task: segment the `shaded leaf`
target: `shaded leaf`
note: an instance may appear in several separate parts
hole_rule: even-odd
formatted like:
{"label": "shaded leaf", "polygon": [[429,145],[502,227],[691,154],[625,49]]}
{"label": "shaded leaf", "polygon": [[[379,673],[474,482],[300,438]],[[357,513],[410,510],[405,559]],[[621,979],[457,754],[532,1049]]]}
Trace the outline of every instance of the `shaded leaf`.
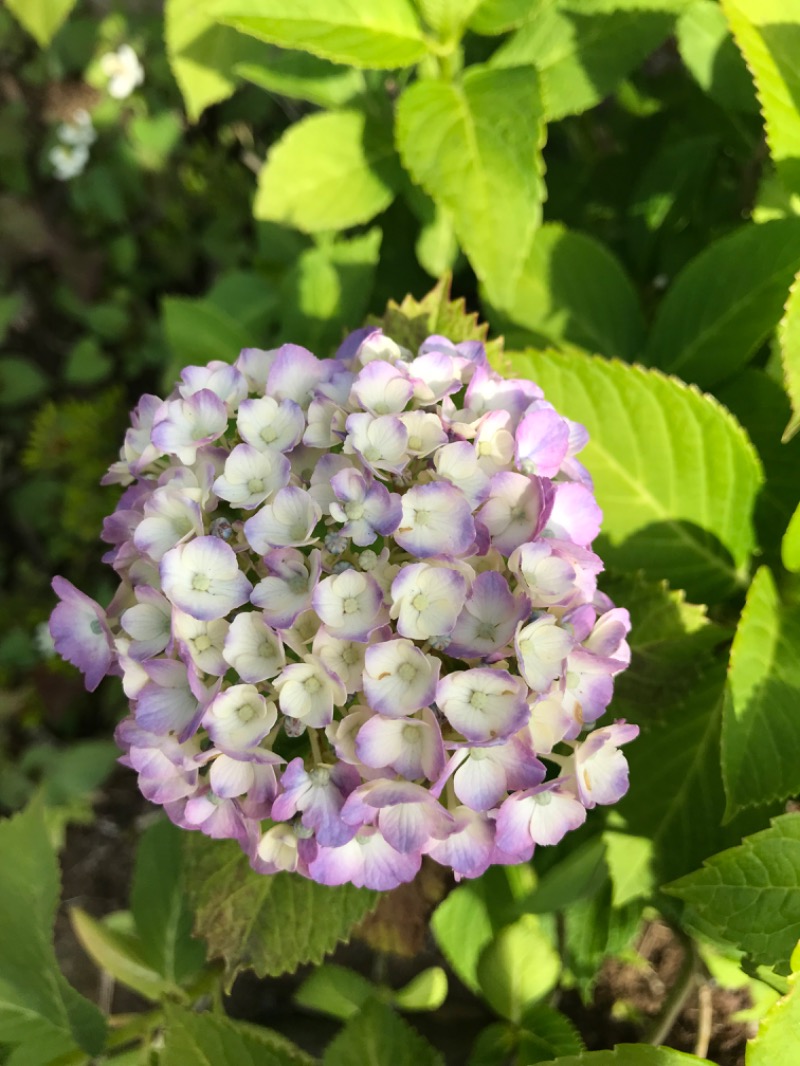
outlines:
{"label": "shaded leaf", "polygon": [[700,1064],[704,1066],[714,1066],[709,1060],[665,1047],[654,1047],[644,1044],[626,1045],[622,1044],[617,1046],[614,1050],[585,1052],[579,1055],[559,1058],[553,1061],[549,1066],[690,1066]]}
{"label": "shaded leaf", "polygon": [[498,70],[474,64],[458,84],[429,80],[418,81],[403,93],[397,105],[396,139],[401,158],[412,177],[441,207],[451,212],[459,242],[492,301],[501,308],[511,299],[541,215],[541,203],[544,196],[541,154],[544,132],[536,74],[532,69]]}
{"label": "shaded leaf", "polygon": [[75,4],[75,0],[6,0],[6,6],[22,25],[36,40],[40,47],[46,48],[69,14]]}
{"label": "shaded leaf", "polygon": [[645,361],[707,388],[730,377],[752,357],[780,320],[789,287],[800,265],[800,218],[784,218],[757,225],[750,223],[709,245],[680,272],[659,307],[645,351]]}
{"label": "shaded leaf", "polygon": [[[787,814],[773,819],[770,827],[745,839],[741,845],[715,855],[700,869],[665,887],[665,891],[683,900],[688,906],[687,920],[705,934],[733,945],[750,956],[756,964],[775,965],[778,972],[788,973],[789,959],[800,936],[800,814]],[[753,914],[758,914],[758,922],[753,921]]]}
{"label": "shaded leaf", "polygon": [[257,62],[246,62],[235,64],[234,73],[258,86],[276,94],[307,101],[322,107],[338,107],[365,91],[364,76],[360,71],[334,64],[304,52],[289,51],[267,46],[264,57]]}
{"label": "shaded leaf", "polygon": [[712,398],[660,373],[576,353],[527,352],[510,354],[497,364],[539,383],[549,401],[563,414],[586,425],[591,438],[581,457],[593,474],[597,499],[605,515],[599,552],[608,565],[667,579],[698,602],[715,602],[743,583],[755,539],[751,516],[762,475],[755,451],[735,419]]}
{"label": "shaded leaf", "polygon": [[[761,1021],[756,1037],[747,1043],[745,1060],[746,1066],[795,1066],[797,1051],[800,1046],[800,991],[797,986],[800,975],[795,971],[789,979],[789,993],[774,1004]],[[795,952],[791,961],[793,971],[800,963]]]}
{"label": "shaded leaf", "polygon": [[352,1066],[357,1063],[361,1066],[443,1066],[443,1060],[437,1051],[388,1007],[373,998],[352,1018],[328,1046],[323,1057],[323,1066]]}
{"label": "shaded leaf", "polygon": [[179,992],[176,986],[146,964],[139,951],[135,940],[118,932],[93,918],[79,907],[73,907],[70,911],[70,920],[77,939],[95,964],[114,979],[152,1002],[156,1002],[165,997]]}
{"label": "shaded leaf", "polygon": [[723,10],[715,0],[694,0],[679,17],[676,28],[676,35],[679,51],[686,66],[701,88],[713,99],[724,107],[747,112],[757,110],[758,106],[749,72],[734,42]]}
{"label": "shaded leaf", "polygon": [[792,438],[800,427],[800,272],[798,272],[792,284],[779,327],[779,339],[785,386],[792,408],[792,415],[782,437],[785,442]]}
{"label": "shaded leaf", "polygon": [[347,939],[355,925],[376,905],[377,893],[347,885],[331,888],[291,874],[259,875],[250,869],[247,858],[236,843],[210,840],[198,834],[189,838],[185,856],[187,892],[195,911],[195,932],[207,940],[209,955],[224,958],[228,984],[242,968],[252,968],[260,977],[294,971],[302,962],[318,962],[342,940]]}
{"label": "shaded leaf", "polygon": [[159,1057],[160,1066],[236,1066],[313,1066],[317,1061],[279,1034],[262,1027],[233,1021],[220,1015],[201,1014],[171,1006],[166,1009],[167,1024],[164,1033],[164,1045]]}
{"label": "shaded leaf", "polygon": [[480,0],[469,20],[469,28],[479,34],[492,36],[506,32],[541,14],[544,9],[553,4],[556,0]]}
{"label": "shaded leaf", "polygon": [[377,992],[375,986],[360,974],[350,969],[331,963],[324,963],[312,971],[294,995],[294,1003],[306,1009],[318,1011],[344,1021],[356,1014],[367,1000]]}
{"label": "shaded leaf", "polygon": [[782,559],[784,567],[791,572],[800,572],[800,503],[792,516],[782,540]]}
{"label": "shaded leaf", "polygon": [[524,1011],[532,1004],[537,1002],[550,992],[556,984],[561,970],[561,960],[537,917],[531,914],[524,914],[516,921],[500,930],[482,952],[478,961],[477,976],[482,994],[498,1014],[513,1022],[520,1022]]}

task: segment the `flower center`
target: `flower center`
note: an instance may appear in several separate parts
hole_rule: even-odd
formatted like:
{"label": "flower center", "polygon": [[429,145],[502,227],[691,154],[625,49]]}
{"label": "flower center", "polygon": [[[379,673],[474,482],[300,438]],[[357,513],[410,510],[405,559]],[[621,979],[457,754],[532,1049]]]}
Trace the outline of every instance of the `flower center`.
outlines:
{"label": "flower center", "polygon": [[211,645],[211,641],[206,634],[200,634],[194,641],[194,645],[196,650],[201,653],[207,650]]}
{"label": "flower center", "polygon": [[353,614],[358,612],[359,608],[359,601],[354,597],[349,597],[344,601],[343,610],[345,614]]}
{"label": "flower center", "polygon": [[424,611],[428,607],[429,601],[427,596],[423,593],[419,592],[414,597],[412,601],[412,607],[416,610],[420,612]]}
{"label": "flower center", "polygon": [[422,439],[418,436],[411,436],[408,440],[408,446],[410,450],[417,451],[421,449],[422,445]]}
{"label": "flower center", "polygon": [[347,502],[344,508],[345,513],[348,519],[353,520],[358,520],[362,518],[364,513],[364,508],[362,503],[357,501]]}
{"label": "flower center", "polygon": [[263,428],[260,434],[261,438],[265,443],[269,444],[273,442],[277,439],[277,434],[274,428],[270,426]]}
{"label": "flower center", "polygon": [[250,704],[242,704],[237,710],[237,716],[242,724],[245,724],[251,721],[256,715],[256,709]]}
{"label": "flower center", "polygon": [[322,686],[320,680],[316,677],[312,676],[307,679],[304,684],[305,690],[309,695],[313,695],[319,692]]}
{"label": "flower center", "polygon": [[250,492],[254,494],[262,492],[264,488],[264,483],[262,479],[256,478],[252,478],[247,482],[247,487]]}
{"label": "flower center", "polygon": [[410,663],[404,661],[398,669],[398,675],[404,683],[409,684],[415,679],[417,672],[416,668]]}
{"label": "flower center", "polygon": [[487,705],[487,695],[483,692],[475,690],[472,693],[469,701],[471,706],[478,710],[483,711]]}
{"label": "flower center", "polygon": [[195,591],[205,592],[209,590],[210,584],[210,580],[207,575],[200,573],[196,573],[192,580],[192,589]]}

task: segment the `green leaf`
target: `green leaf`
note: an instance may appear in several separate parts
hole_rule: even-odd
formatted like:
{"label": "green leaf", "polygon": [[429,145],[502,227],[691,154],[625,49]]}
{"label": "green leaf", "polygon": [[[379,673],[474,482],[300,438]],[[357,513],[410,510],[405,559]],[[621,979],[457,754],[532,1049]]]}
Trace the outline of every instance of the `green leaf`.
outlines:
{"label": "green leaf", "polygon": [[41,805],[36,801],[22,813],[0,823],[0,942],[3,946],[0,955],[0,1044],[24,1044],[34,1042],[50,1056],[39,1060],[46,1063],[58,1055],[83,1050],[92,1055],[97,1054],[105,1042],[105,1021],[98,1009],[69,986],[59,971],[52,943],[53,925],[58,904],[59,876],[57,864],[47,833]]}
{"label": "green leaf", "polygon": [[377,990],[373,984],[357,972],[332,963],[324,963],[312,971],[294,995],[294,1002],[305,1009],[318,1011],[344,1021],[356,1014],[368,999],[376,994]]}
{"label": "green leaf", "polygon": [[161,310],[167,341],[175,358],[175,364],[178,368],[192,364],[201,364],[211,360],[234,361],[241,349],[250,345],[257,340],[238,320],[207,299],[165,296],[161,303]]}
{"label": "green leaf", "polygon": [[200,1014],[168,1005],[166,1012],[167,1023],[164,1033],[164,1045],[159,1057],[160,1066],[236,1066],[314,1066],[317,1061],[279,1034],[258,1026],[233,1021],[220,1015]]}
{"label": "green leaf", "polygon": [[529,352],[512,354],[498,364],[501,371],[507,362],[515,374],[533,378],[560,412],[586,425],[592,438],[580,457],[591,471],[604,519],[600,553],[608,565],[666,579],[699,602],[715,602],[743,583],[754,542],[752,511],[762,475],[755,451],[736,421],[712,398],[658,372],[607,361],[580,353]]}
{"label": "green leaf", "polygon": [[520,1022],[518,1058],[528,1063],[549,1062],[560,1055],[578,1054],[584,1050],[584,1044],[574,1024],[561,1012],[545,1004],[537,1004],[525,1012]]}
{"label": "green leaf", "polygon": [[655,1047],[644,1044],[626,1045],[621,1043],[614,1050],[585,1052],[579,1055],[563,1057],[552,1061],[548,1066],[690,1066],[700,1064],[704,1066],[715,1066],[710,1060],[664,1047]]}
{"label": "green leaf", "polygon": [[618,83],[653,51],[669,33],[674,23],[674,12],[684,4],[669,0],[614,0],[612,4],[591,0],[563,0],[558,3],[540,4],[535,17],[528,21],[496,52],[491,61],[493,66],[507,68],[534,67],[539,73],[545,118],[551,121],[582,112],[598,103],[613,90]]}
{"label": "green leaf", "polygon": [[40,47],[46,48],[69,14],[75,4],[75,0],[6,0],[6,6],[22,25],[36,40]]}
{"label": "green leaf", "polygon": [[491,36],[498,35],[521,25],[534,17],[539,17],[546,8],[554,4],[556,0],[481,0],[469,19],[469,28],[478,34]]}
{"label": "green leaf", "polygon": [[[748,1041],[745,1060],[746,1066],[795,1066],[800,1040],[800,991],[798,987],[799,974],[795,972],[789,979],[790,990],[788,994],[773,1005],[761,1021],[757,1034],[754,1039]],[[794,955],[792,959],[793,970],[797,964]]]}
{"label": "green leaf", "polygon": [[536,75],[531,69],[497,70],[478,65],[470,67],[460,84],[429,80],[418,81],[403,93],[397,105],[396,139],[401,158],[412,177],[438,205],[451,212],[459,242],[493,303],[502,308],[511,300],[541,216],[541,203],[544,197],[543,168],[540,151],[545,138]]}
{"label": "green leaf", "polygon": [[426,24],[437,33],[440,38],[452,40],[457,39],[461,34],[466,23],[480,0],[416,0],[416,4]]}
{"label": "green leaf", "polygon": [[562,910],[575,902],[596,892],[598,887],[608,876],[605,853],[605,844],[600,836],[594,836],[554,863],[540,878],[534,891],[524,903],[524,909],[532,913],[545,913]]}
{"label": "green leaf", "polygon": [[771,827],[745,839],[742,844],[713,856],[698,870],[667,886],[665,891],[685,901],[689,908],[686,919],[703,933],[731,944],[750,956],[756,964],[773,965],[782,973],[788,972],[789,959],[800,936],[800,814],[792,813],[772,819]]}
{"label": "green leaf", "polygon": [[589,1003],[604,960],[628,950],[641,924],[642,912],[641,902],[633,902],[622,908],[612,907],[612,885],[607,878],[592,896],[572,904],[563,914],[563,943],[564,965],[569,971],[585,1003]]}
{"label": "green leaf", "polygon": [[790,401],[793,413],[783,435],[784,443],[792,438],[800,427],[800,272],[798,272],[792,284],[779,327],[779,338],[785,388]]}
{"label": "green leaf", "polygon": [[652,869],[653,843],[649,838],[608,830],[603,835],[606,851],[605,855],[612,886],[612,906],[616,908],[623,907],[632,900],[650,897],[655,887]]}
{"label": "green leaf", "polygon": [[364,75],[358,70],[334,64],[307,53],[283,50],[268,46],[264,49],[265,55],[258,63],[239,63],[234,68],[234,74],[260,87],[277,94],[307,101],[322,107],[339,107],[365,91]]}
{"label": "green leaf", "polygon": [[462,982],[473,992],[479,992],[478,961],[483,950],[491,941],[493,936],[492,923],[485,904],[480,894],[467,885],[455,888],[434,911],[431,921],[431,929],[438,945],[452,969]]}
{"label": "green leaf", "polygon": [[192,916],[186,903],[183,881],[183,847],[185,834],[165,819],[153,824],[142,836],[138,845],[131,889],[131,908],[144,959],[160,974],[170,982],[181,984],[201,968],[205,960],[205,945],[191,936]]}
{"label": "green leaf", "polygon": [[750,359],[779,322],[790,284],[800,265],[800,218],[784,218],[757,225],[750,223],[709,245],[682,270],[668,291],[658,310],[645,352],[645,361],[707,388],[729,377]]}
{"label": "green leaf", "polygon": [[761,567],[753,579],[732,647],[722,729],[722,769],[728,803],[726,813],[728,818],[743,808],[786,798],[800,792],[800,765],[796,756],[800,741],[800,721],[797,714],[800,698],[800,606],[783,607],[773,577],[768,567]]}
{"label": "green leaf", "polygon": [[526,1008],[540,1000],[556,986],[561,969],[561,960],[536,916],[525,913],[514,923],[503,928],[484,949],[478,962],[477,975],[482,994],[497,1013],[513,1022],[519,1022]]}
{"label": "green leaf", "polygon": [[717,391],[718,397],[740,421],[760,455],[766,478],[756,504],[755,522],[758,539],[765,561],[777,566],[780,547],[780,534],[787,526],[797,502],[798,494],[797,472],[800,465],[800,437],[782,444],[781,433],[790,416],[790,406],[785,393],[778,382],[761,369],[750,366]]}
{"label": "green leaf", "polygon": [[440,966],[432,966],[417,975],[406,985],[392,994],[392,1002],[398,1009],[406,1011],[436,1011],[441,1007],[447,998],[448,986],[447,974]]}
{"label": "green leaf", "polygon": [[792,516],[782,540],[782,561],[785,568],[794,573],[800,572],[800,503]]}
{"label": "green leaf", "polygon": [[20,312],[24,306],[24,298],[18,293],[11,293],[7,295],[0,295],[0,344],[6,339],[8,330],[16,320]]}
{"label": "green leaf", "polygon": [[86,336],[72,346],[67,356],[63,370],[64,381],[69,384],[81,386],[97,384],[107,378],[113,370],[113,361],[102,349],[94,337]]}
{"label": "green leaf", "polygon": [[367,4],[354,0],[294,0],[289,7],[284,0],[217,0],[213,9],[217,19],[241,31],[285,48],[303,50],[332,61],[361,68],[390,69],[412,65],[424,57],[427,50],[421,26],[409,0],[380,0]]}
{"label": "green leaf", "polygon": [[48,378],[37,365],[27,358],[16,356],[0,356],[0,408],[14,408],[28,403],[39,398],[48,386]]}
{"label": "green leaf", "polygon": [[502,341],[488,341],[488,325],[479,321],[477,313],[467,311],[465,298],[451,299],[451,277],[445,276],[420,301],[407,295],[400,305],[391,299],[383,316],[369,316],[369,324],[379,326],[398,343],[415,351],[429,335],[436,333],[448,337],[454,344],[467,340],[478,340],[484,343],[487,353],[499,359],[502,348]]}
{"label": "green leaf", "polygon": [[392,203],[400,177],[390,129],[385,122],[371,121],[362,111],[351,110],[309,115],[291,126],[272,148],[260,172],[253,210],[256,218],[292,225],[308,233],[344,229],[370,220]]}
{"label": "green leaf", "polygon": [[416,257],[424,270],[434,278],[440,278],[453,268],[459,253],[459,248],[454,229],[452,214],[447,210],[431,204],[432,210],[427,220],[423,222],[415,246]]}
{"label": "green leaf", "polygon": [[196,122],[206,108],[229,97],[236,87],[234,68],[240,63],[257,62],[263,51],[258,45],[229,27],[219,25],[213,12],[214,0],[166,0],[164,12],[164,30],[167,53],[172,71],[182,94],[190,121]]}
{"label": "green leaf", "polygon": [[505,312],[512,321],[533,333],[537,343],[554,343],[567,341],[597,353],[632,361],[639,353],[644,335],[644,320],[636,291],[619,261],[604,245],[590,236],[567,229],[559,223],[547,223],[535,235],[514,295]]}
{"label": "green leaf", "polygon": [[301,254],[293,267],[284,277],[281,288],[283,312],[281,336],[283,340],[305,345],[322,355],[338,345],[347,329],[357,328],[363,318],[371,293],[375,267],[378,261],[382,234],[377,226],[353,239],[322,244]]}
{"label": "green leaf", "polygon": [[352,1066],[357,1063],[361,1066],[443,1066],[443,1060],[434,1048],[400,1018],[387,1006],[373,998],[366,1003],[360,1012],[350,1019],[342,1031],[338,1034],[327,1048],[323,1058],[323,1066]]}
{"label": "green leaf", "polygon": [[179,989],[146,964],[139,952],[135,939],[117,932],[93,918],[80,908],[74,906],[70,911],[70,919],[74,933],[84,949],[96,965],[116,980],[152,1002],[156,1002],[168,995],[179,995]]}
{"label": "green leaf", "polygon": [[800,0],[720,0],[737,44],[752,74],[764,119],[768,146],[780,180],[789,192],[800,192],[800,65],[796,62],[800,43]]}
{"label": "green leaf", "polygon": [[676,27],[676,34],[679,51],[686,66],[699,85],[711,98],[724,107],[738,111],[751,112],[758,108],[750,75],[734,42],[722,8],[713,0],[693,0],[680,17]]}
{"label": "green leaf", "polygon": [[259,875],[252,871],[246,857],[235,842],[209,840],[198,835],[188,838],[185,857],[185,885],[195,912],[195,932],[207,940],[209,955],[224,958],[228,984],[244,968],[252,968],[258,976],[275,975],[293,971],[304,962],[317,963],[341,941],[347,939],[355,925],[373,909],[379,897],[375,892],[347,885],[331,888],[291,874]]}

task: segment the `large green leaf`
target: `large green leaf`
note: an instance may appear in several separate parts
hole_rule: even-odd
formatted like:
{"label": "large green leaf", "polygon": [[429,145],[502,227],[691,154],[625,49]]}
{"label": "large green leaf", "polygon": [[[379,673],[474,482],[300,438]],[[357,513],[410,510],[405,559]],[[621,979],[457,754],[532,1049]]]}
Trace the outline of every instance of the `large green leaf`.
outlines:
{"label": "large green leaf", "polygon": [[526,1008],[538,1002],[554,988],[561,971],[561,959],[537,917],[532,914],[524,914],[516,921],[500,930],[483,951],[478,962],[477,975],[482,994],[498,1014],[511,1021],[519,1023]]}
{"label": "large green leaf", "polygon": [[588,235],[569,230],[557,223],[547,223],[535,235],[512,301],[505,310],[510,320],[535,334],[536,343],[566,340],[597,353],[630,360],[638,355],[644,332],[644,322],[636,291],[619,261],[603,244]]}
{"label": "large green leaf", "polygon": [[365,91],[365,80],[362,72],[348,67],[333,64],[316,56],[304,52],[279,49],[272,46],[264,46],[264,57],[256,63],[248,62],[238,63],[233,70],[236,75],[273,93],[307,101],[322,107],[338,107]]}
{"label": "large green leaf", "polygon": [[330,888],[292,874],[267,876],[254,873],[240,847],[233,842],[208,840],[198,834],[190,838],[186,856],[186,886],[195,914],[195,930],[207,940],[210,955],[224,958],[229,984],[239,970],[250,967],[260,976],[275,975],[295,970],[302,962],[318,962],[342,940],[347,938],[356,924],[375,906],[378,898],[376,893],[348,885]]}
{"label": "large green leaf", "polygon": [[782,531],[786,528],[800,493],[797,474],[800,467],[800,437],[783,443],[780,435],[790,416],[790,407],[786,394],[779,383],[765,371],[754,367],[748,367],[717,391],[717,396],[739,420],[757,449],[763,465],[766,479],[758,498],[755,516],[756,530],[764,561],[777,566]]}
{"label": "large green leaf", "polygon": [[26,811],[0,823],[0,1017],[0,1044],[35,1044],[43,1064],[58,1056],[82,1050],[96,1055],[104,1045],[105,1021],[99,1010],[70,986],[59,971],[52,943],[52,933],[59,895],[59,875],[56,859],[49,841],[41,805],[34,802]]}
{"label": "large green leaf", "polygon": [[5,0],[6,6],[22,25],[35,39],[42,48],[46,48],[75,5],[76,0]]}
{"label": "large green leaf", "polygon": [[800,1048],[800,975],[797,971],[800,961],[796,951],[791,958],[792,969],[795,971],[789,979],[789,993],[775,1003],[762,1019],[756,1037],[747,1043],[745,1062],[747,1066],[796,1066],[797,1055]]}
{"label": "large green leaf", "polygon": [[480,987],[477,968],[481,952],[492,941],[492,922],[482,896],[467,884],[455,889],[438,905],[431,918],[431,929],[439,947],[452,969],[463,983],[474,992],[478,992]]}
{"label": "large green leaf", "polygon": [[541,15],[545,8],[554,4],[556,0],[480,0],[469,20],[469,28],[479,34],[492,36],[503,33]]}
{"label": "large green leaf", "polygon": [[325,243],[303,252],[282,280],[281,289],[283,312],[281,320],[281,339],[306,346],[323,355],[338,345],[347,329],[356,328],[362,321],[371,294],[375,267],[378,261],[382,234],[378,226],[352,239]]}
{"label": "large green leaf", "polygon": [[728,802],[727,812],[730,816],[743,808],[789,797],[800,792],[800,762],[797,757],[800,744],[800,606],[782,606],[771,570],[763,566],[756,574],[750,588],[731,651],[728,688],[723,717],[722,746],[722,770]]}
{"label": "large green leaf", "polygon": [[800,53],[800,0],[720,0],[735,39],[753,76],[764,119],[769,150],[783,184],[789,192],[800,192],[800,65],[797,58]]}
{"label": "large green leaf", "polygon": [[257,338],[235,318],[207,299],[167,296],[162,299],[161,307],[163,322],[167,340],[179,368],[189,364],[200,364],[212,360],[231,362],[237,357],[241,349],[255,342]]}
{"label": "large green leaf", "polygon": [[512,298],[540,216],[543,193],[541,150],[544,134],[536,74],[532,69],[495,70],[484,66],[472,66],[458,85],[436,80],[419,80],[402,94],[397,107],[396,138],[402,159],[414,180],[442,207],[451,212],[459,241],[493,304],[503,308]]}
{"label": "large green leaf", "polygon": [[304,50],[328,60],[361,68],[389,69],[412,65],[423,57],[427,50],[421,26],[410,0],[371,0],[370,4],[359,0],[293,0],[290,5],[283,0],[214,0],[214,16],[244,33],[283,47]]}
{"label": "large green leaf", "polygon": [[292,225],[308,233],[343,229],[368,221],[391,204],[401,176],[389,126],[386,122],[372,121],[361,111],[348,110],[310,115],[291,126],[272,148],[260,173],[253,209],[256,218]]}
{"label": "large green leaf", "polygon": [[724,107],[747,112],[757,110],[758,106],[749,72],[734,42],[722,8],[715,0],[693,0],[678,20],[676,31],[677,42],[682,59],[694,78],[705,92]]}
{"label": "large green leaf", "polygon": [[556,3],[538,3],[535,17],[526,22],[493,56],[492,65],[499,67],[533,67],[539,72],[545,116],[549,122],[583,111],[599,102],[633,69],[647,57],[669,33],[674,23],[675,12],[685,5],[677,0],[562,0]]}
{"label": "large green leaf", "polygon": [[281,1035],[261,1027],[233,1021],[219,1015],[201,1014],[169,1006],[166,1011],[166,1024],[164,1032],[164,1045],[159,1057],[160,1066],[226,1066],[313,1066],[317,1061]]}
{"label": "large green leaf", "polygon": [[371,999],[348,1022],[327,1048],[323,1058],[323,1066],[393,1066],[443,1066],[443,1060],[434,1048],[387,1006],[376,999]]}
{"label": "large green leaf", "polygon": [[798,504],[783,536],[781,550],[782,561],[785,568],[794,573],[800,572],[800,504]]}
{"label": "large green leaf", "polygon": [[769,828],[745,839],[741,845],[722,852],[709,859],[702,868],[669,885],[666,890],[688,903],[687,920],[706,934],[729,943],[751,956],[755,963],[777,968],[781,972],[788,973],[790,957],[800,936],[800,814],[794,813],[775,818]]}
{"label": "large green leaf", "polygon": [[645,352],[647,362],[707,388],[733,375],[756,351],[780,321],[789,286],[800,265],[800,218],[784,218],[757,225],[751,223],[712,243],[684,268],[673,283],[658,310]]}
{"label": "large green leaf", "polygon": [[426,24],[432,28],[440,38],[451,41],[456,39],[460,36],[467,21],[480,0],[416,0],[416,4]]}
{"label": "large green leaf", "polygon": [[779,329],[779,336],[785,386],[792,408],[792,415],[784,433],[784,442],[795,435],[800,425],[800,272],[798,272],[792,284]]}
{"label": "large green leaf", "polygon": [[190,121],[195,122],[206,108],[230,96],[235,89],[236,81],[233,71],[236,64],[257,61],[261,52],[259,45],[226,26],[219,25],[212,13],[213,0],[166,0],[164,11],[164,30],[167,53],[171,68],[182,94]]}
{"label": "large green leaf", "polygon": [[714,1066],[709,1060],[665,1047],[654,1047],[643,1044],[634,1045],[618,1045],[614,1050],[586,1052],[580,1055],[559,1058],[551,1062],[548,1066],[699,1066]]}
{"label": "large green leaf", "polygon": [[752,512],[762,473],[755,451],[736,421],[712,398],[658,372],[573,352],[529,352],[510,355],[507,362],[513,372],[537,381],[558,410],[588,427],[591,439],[581,456],[594,477],[597,499],[605,515],[600,551],[607,563],[624,570],[641,570],[654,578],[667,578],[674,587],[685,589],[692,600],[715,603],[745,581],[754,539]]}
{"label": "large green leaf", "polygon": [[167,980],[180,984],[199,970],[205,961],[205,945],[191,936],[192,916],[186,904],[183,880],[183,851],[186,835],[165,819],[151,826],[142,837],[138,845],[131,892],[131,907],[144,959]]}
{"label": "large green leaf", "polygon": [[112,929],[108,925],[93,918],[79,907],[73,907],[70,911],[70,918],[73,930],[80,944],[96,965],[114,979],[152,1002],[156,1002],[163,998],[180,995],[180,990],[171,982],[147,965],[140,952],[140,946],[136,939]]}

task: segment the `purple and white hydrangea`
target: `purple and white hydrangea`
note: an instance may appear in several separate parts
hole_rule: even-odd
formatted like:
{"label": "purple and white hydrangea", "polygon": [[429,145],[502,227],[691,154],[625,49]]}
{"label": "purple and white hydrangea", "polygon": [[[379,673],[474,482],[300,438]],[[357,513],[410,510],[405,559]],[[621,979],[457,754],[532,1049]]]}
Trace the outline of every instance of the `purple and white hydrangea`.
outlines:
{"label": "purple and white hydrangea", "polygon": [[243,351],[235,363],[186,368],[170,397],[145,396],[134,413],[120,456],[104,480],[126,488],[103,530],[120,588],[106,611],[61,577],[52,582],[60,600],[49,626],[58,653],[83,671],[90,690],[108,674],[120,675],[132,710],[116,731],[125,764],[137,770],[141,792],[181,827],[239,841],[260,874],[291,870],[326,885],[346,882],[386,890],[415,877],[424,855],[451,868],[457,878],[479,876],[490,864],[521,862],[583,823],[589,808],[615,803],[628,789],[628,767],[620,748],[639,732],[625,721],[596,726],[612,698],[614,677],[629,664],[629,616],[596,588],[603,561],[590,549],[601,520],[588,473],[575,457],[588,439],[583,427],[558,414],[533,382],[505,379],[491,369],[482,344],[431,336],[413,353],[373,327],[347,337],[332,360],[295,345]]}

